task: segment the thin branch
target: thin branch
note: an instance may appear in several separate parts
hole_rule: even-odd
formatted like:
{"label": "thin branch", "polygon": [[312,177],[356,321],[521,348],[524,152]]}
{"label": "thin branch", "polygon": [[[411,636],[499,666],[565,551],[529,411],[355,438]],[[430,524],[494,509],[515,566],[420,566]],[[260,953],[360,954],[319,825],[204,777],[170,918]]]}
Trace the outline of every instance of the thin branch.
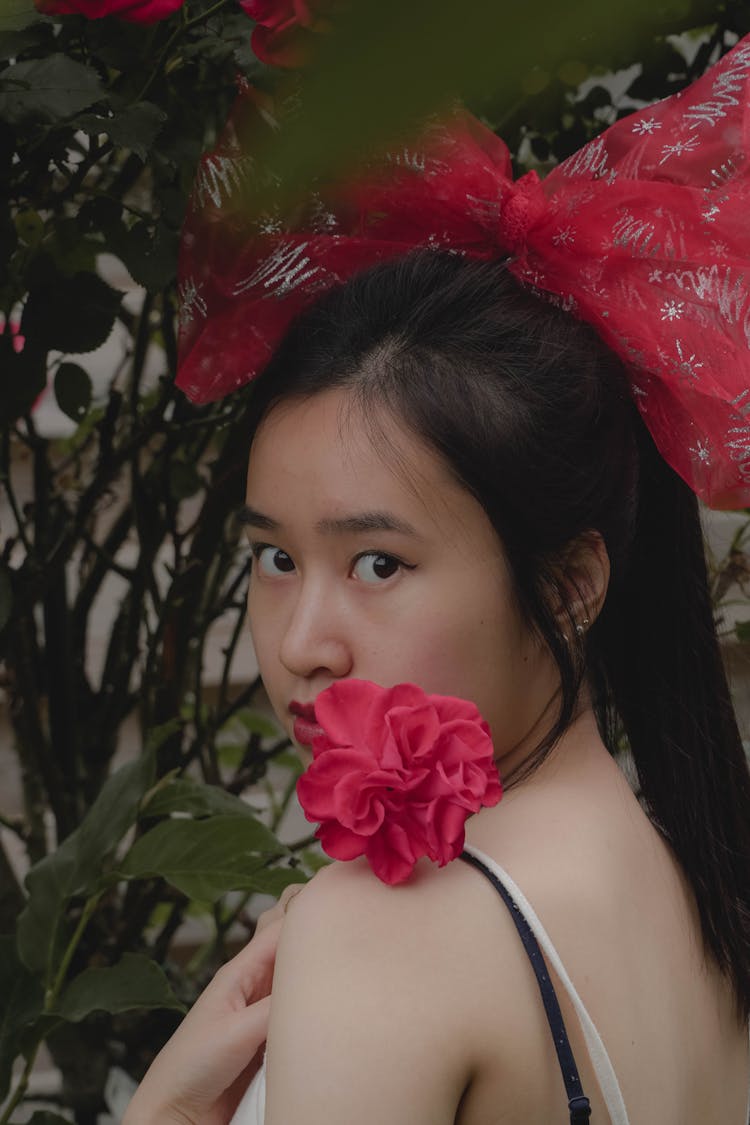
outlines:
{"label": "thin branch", "polygon": [[83,534],[81,538],[91,552],[97,556],[108,572],[114,573],[131,583],[137,572],[136,568],[127,568],[118,563],[114,557],[107,551],[106,547],[100,545],[88,534]]}
{"label": "thin branch", "polygon": [[315,834],[310,834],[293,843],[285,845],[289,851],[296,852],[305,850],[317,844],[318,840]]}
{"label": "thin branch", "polygon": [[243,632],[246,618],[246,605],[239,613],[228,644],[223,650],[224,660],[216,710],[221,713],[226,705],[229,688],[229,679],[236,649]]}
{"label": "thin branch", "polygon": [[28,831],[24,821],[20,818],[12,818],[0,813],[0,827],[3,827],[12,832],[25,845],[28,841]]}
{"label": "thin branch", "polygon": [[10,461],[10,447],[11,437],[10,432],[6,430],[0,436],[1,441],[0,448],[0,482],[4,487],[18,530],[18,534],[27,556],[32,555],[33,547],[26,534],[25,525],[12,484]]}

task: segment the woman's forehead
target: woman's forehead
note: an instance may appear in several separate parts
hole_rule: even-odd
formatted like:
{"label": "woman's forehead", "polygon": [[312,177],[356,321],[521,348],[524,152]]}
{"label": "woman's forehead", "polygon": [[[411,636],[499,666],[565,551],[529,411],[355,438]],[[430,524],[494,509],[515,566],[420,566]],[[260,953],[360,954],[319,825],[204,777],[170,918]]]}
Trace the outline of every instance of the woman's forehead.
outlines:
{"label": "woman's forehead", "polygon": [[333,390],[305,398],[285,400],[274,407],[260,425],[251,449],[248,473],[248,504],[266,513],[269,504],[279,510],[299,507],[324,520],[344,519],[364,513],[387,513],[418,531],[428,524],[463,523],[466,518],[489,520],[475,498],[459,484],[439,454],[395,418],[387,408],[366,406],[351,391]]}
{"label": "woman's forehead", "polygon": [[291,475],[300,472],[302,476],[331,474],[331,485],[345,477],[353,479],[364,475],[372,484],[396,475],[411,489],[421,484],[443,483],[449,472],[437,453],[404,425],[386,408],[361,402],[358,396],[348,390],[336,389],[303,398],[291,398],[276,404],[261,422],[252,445],[250,456],[250,472],[268,472],[275,468]]}

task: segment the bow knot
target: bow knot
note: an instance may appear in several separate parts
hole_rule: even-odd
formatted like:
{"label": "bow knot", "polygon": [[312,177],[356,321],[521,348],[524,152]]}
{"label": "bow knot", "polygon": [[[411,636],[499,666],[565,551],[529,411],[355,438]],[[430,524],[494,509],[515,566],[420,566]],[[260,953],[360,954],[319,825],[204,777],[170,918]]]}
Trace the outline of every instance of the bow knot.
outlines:
{"label": "bow knot", "polygon": [[531,170],[514,183],[509,184],[508,191],[501,205],[498,229],[498,241],[513,254],[521,249],[525,243],[528,232],[547,210],[547,200],[539,176],[535,170]]}

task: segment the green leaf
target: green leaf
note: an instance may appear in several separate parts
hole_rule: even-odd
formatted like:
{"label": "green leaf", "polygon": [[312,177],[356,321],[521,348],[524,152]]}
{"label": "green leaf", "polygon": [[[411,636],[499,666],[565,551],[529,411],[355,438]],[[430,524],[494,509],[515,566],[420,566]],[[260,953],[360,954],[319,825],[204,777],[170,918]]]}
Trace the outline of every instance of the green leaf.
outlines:
{"label": "green leaf", "polygon": [[97,256],[103,250],[100,240],[81,235],[81,229],[75,217],[62,218],[57,217],[52,232],[52,236],[45,241],[45,250],[50,256],[58,271],[67,278],[83,273],[95,274]]}
{"label": "green leaf", "polygon": [[[346,176],[364,153],[406,143],[425,116],[446,109],[459,95],[470,104],[492,97],[499,122],[510,117],[522,105],[530,76],[544,72],[554,76],[567,61],[629,50],[637,58],[638,42],[654,28],[661,31],[685,9],[685,0],[613,0],[605,5],[587,0],[571,5],[555,0],[526,0],[521,4],[466,0],[459,6],[452,0],[359,0],[335,18],[333,32],[314,36],[316,53],[304,76],[304,96],[281,128],[247,138],[257,168],[272,168],[277,179],[257,177],[248,187],[248,203],[255,213],[308,194],[311,181]],[[290,80],[285,89],[295,102],[295,88]]]}
{"label": "green leaf", "polygon": [[153,755],[145,755],[122,767],[107,780],[80,827],[67,838],[58,849],[36,864],[27,875],[25,883],[30,897],[18,923],[18,949],[24,963],[30,970],[48,972],[58,944],[58,933],[66,903],[74,896],[90,894],[97,888],[104,863],[136,820],[140,800],[153,784],[155,768]]}
{"label": "green leaf", "polygon": [[183,812],[197,818],[219,815],[228,815],[244,817],[253,817],[253,811],[246,802],[217,786],[203,784],[188,778],[177,778],[156,789],[153,796],[141,810],[141,816],[152,817],[167,816],[176,812]]}
{"label": "green leaf", "polygon": [[21,1032],[38,1018],[43,1008],[43,990],[40,980],[28,971],[18,958],[14,938],[10,935],[0,936],[0,1022],[0,1105],[4,1102],[9,1090],[13,1061],[20,1052],[19,1041]]}
{"label": "green leaf", "polygon": [[112,244],[112,249],[122,260],[135,282],[152,291],[157,291],[170,284],[176,275],[179,244],[179,234],[159,223],[153,233],[148,223],[141,221],[122,233]]}
{"label": "green leaf", "polygon": [[69,417],[76,422],[82,421],[89,409],[92,397],[92,387],[91,380],[87,372],[78,365],[70,363],[62,363],[56,373],[54,383],[54,391],[58,406]]}
{"label": "green leaf", "polygon": [[95,70],[80,63],[61,53],[55,53],[44,58],[19,62],[0,72],[0,116],[12,124],[18,125],[37,120],[53,123],[65,120],[105,97],[105,91]]}
{"label": "green leaf", "polygon": [[279,738],[282,732],[278,724],[255,711],[249,710],[243,710],[235,716],[236,720],[241,723],[248,732],[256,734],[266,738]]}
{"label": "green leaf", "polygon": [[32,0],[0,0],[0,32],[17,31],[42,18]]}
{"label": "green leaf", "polygon": [[292,884],[303,884],[308,882],[308,878],[299,868],[275,867],[258,871],[254,876],[254,884],[252,889],[257,892],[278,898],[286,887]]}
{"label": "green leaf", "polygon": [[76,119],[76,125],[85,132],[95,134],[104,133],[108,135],[113,144],[131,150],[145,162],[153,145],[167,118],[166,113],[151,102],[140,102],[114,113],[109,117],[87,114]]}
{"label": "green leaf", "polygon": [[298,857],[308,870],[314,873],[331,864],[332,860],[321,852],[317,852],[310,848],[302,851],[298,853]]}
{"label": "green leaf", "polygon": [[750,621],[743,621],[741,622],[736,622],[734,628],[737,639],[742,643],[750,643]]}
{"label": "green leaf", "polygon": [[252,816],[230,816],[222,815],[199,821],[179,819],[163,822],[137,840],[118,868],[117,876],[128,879],[161,876],[189,897],[203,901],[214,901],[230,890],[260,890],[265,873],[261,870],[270,856],[280,856],[286,851],[269,830]]}
{"label": "green leaf", "polygon": [[292,750],[287,750],[274,757],[274,765],[283,768],[287,770],[296,776],[300,776],[304,771],[304,767],[296,751]]}
{"label": "green leaf", "polygon": [[109,121],[105,130],[114,144],[131,150],[145,162],[154,142],[167,119],[167,115],[161,108],[150,102],[139,102],[114,115]]}
{"label": "green leaf", "polygon": [[150,729],[146,736],[144,751],[146,753],[155,753],[161,749],[173,736],[181,732],[184,726],[183,720],[177,717],[175,717]]}
{"label": "green leaf", "polygon": [[[39,34],[40,26],[19,30],[4,30],[2,24],[2,4],[7,0],[0,0],[0,60],[5,60],[16,57],[25,50],[38,46],[43,37]],[[43,24],[41,28],[43,33],[47,33],[51,30],[48,26]]]}
{"label": "green leaf", "polygon": [[15,226],[18,239],[27,246],[34,248],[40,244],[44,236],[44,222],[38,212],[32,209],[24,208],[15,215]]}
{"label": "green leaf", "polygon": [[112,967],[87,969],[73,980],[63,994],[53,1014],[71,1022],[79,1022],[95,1011],[105,1011],[113,1014],[136,1009],[173,1009],[185,1012],[184,1007],[174,994],[161,967],[143,955],[126,953],[118,963]]}
{"label": "green leaf", "polygon": [[50,276],[31,288],[23,312],[21,330],[28,340],[43,342],[47,349],[54,349],[67,353],[84,353],[94,350],[107,340],[123,295],[109,286],[94,273],[84,272],[75,273],[71,279],[54,270]]}
{"label": "green leaf", "polygon": [[10,577],[7,570],[4,568],[0,570],[0,632],[5,628],[11,616],[13,603],[13,591]]}
{"label": "green leaf", "polygon": [[28,1125],[70,1125],[69,1119],[47,1110],[35,1111],[29,1121]]}

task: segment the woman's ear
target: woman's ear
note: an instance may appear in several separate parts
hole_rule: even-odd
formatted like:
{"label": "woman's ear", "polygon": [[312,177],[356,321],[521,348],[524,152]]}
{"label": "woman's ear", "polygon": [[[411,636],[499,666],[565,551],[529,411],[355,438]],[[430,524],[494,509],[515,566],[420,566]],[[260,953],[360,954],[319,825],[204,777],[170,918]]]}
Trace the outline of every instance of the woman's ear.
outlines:
{"label": "woman's ear", "polygon": [[610,561],[603,538],[597,530],[591,530],[583,533],[569,543],[559,557],[556,566],[556,595],[553,607],[563,633],[567,633],[571,626],[585,632],[597,618],[604,603],[610,578]]}

